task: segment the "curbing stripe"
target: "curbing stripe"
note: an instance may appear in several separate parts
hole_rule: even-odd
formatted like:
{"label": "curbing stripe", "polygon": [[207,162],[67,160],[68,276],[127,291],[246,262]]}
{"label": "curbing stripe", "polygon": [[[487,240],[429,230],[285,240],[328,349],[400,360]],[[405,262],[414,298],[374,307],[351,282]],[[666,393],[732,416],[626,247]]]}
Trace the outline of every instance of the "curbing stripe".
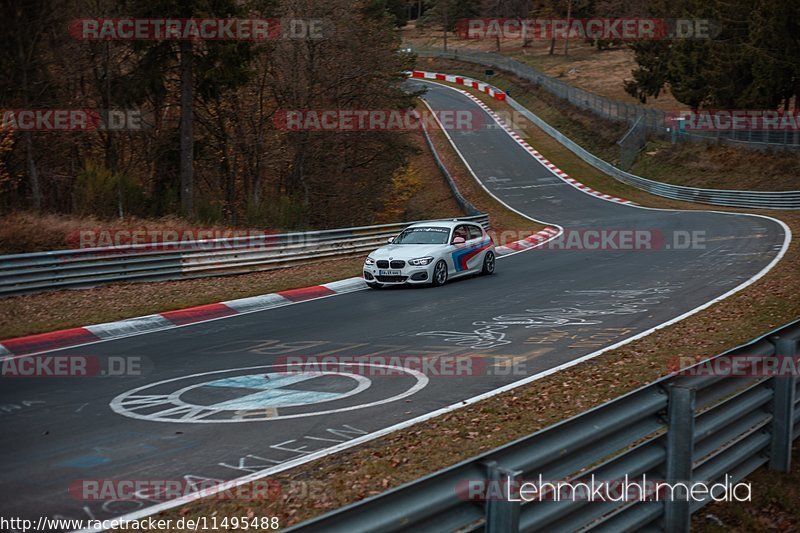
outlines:
{"label": "curbing stripe", "polygon": [[3,341],[2,345],[6,350],[12,354],[22,355],[45,351],[66,346],[85,343],[100,340],[100,338],[86,328],[81,327],[28,336]]}
{"label": "curbing stripe", "polygon": [[405,73],[408,77],[415,78],[421,78],[431,80],[445,81],[458,84],[476,89],[487,94],[494,99],[502,101],[506,100],[506,93],[500,89],[483,82],[474,80],[466,77],[454,75],[415,70]]}
{"label": "curbing stripe", "polygon": [[499,257],[537,246],[547,239],[548,239],[559,232],[557,228],[549,226],[522,240],[509,243],[495,248],[496,253]]}
{"label": "curbing stripe", "polygon": [[367,288],[366,283],[361,277],[355,277],[323,284],[322,286],[336,293],[344,293],[351,292]]}
{"label": "curbing stripe", "polygon": [[237,311],[222,303],[216,303],[179,310],[162,313],[160,315],[176,325],[184,325],[237,314]]}
{"label": "curbing stripe", "polygon": [[138,333],[167,329],[174,327],[173,323],[160,315],[156,314],[113,322],[87,326],[85,328],[97,336],[102,339],[127,336]]}
{"label": "curbing stripe", "polygon": [[277,294],[270,294],[244,298],[230,301],[222,302],[227,306],[241,313],[263,310],[291,303],[289,300]]}
{"label": "curbing stripe", "polygon": [[327,296],[336,293],[329,288],[319,285],[321,286],[315,286],[279,292],[278,294],[293,302],[298,302],[320,297]]}

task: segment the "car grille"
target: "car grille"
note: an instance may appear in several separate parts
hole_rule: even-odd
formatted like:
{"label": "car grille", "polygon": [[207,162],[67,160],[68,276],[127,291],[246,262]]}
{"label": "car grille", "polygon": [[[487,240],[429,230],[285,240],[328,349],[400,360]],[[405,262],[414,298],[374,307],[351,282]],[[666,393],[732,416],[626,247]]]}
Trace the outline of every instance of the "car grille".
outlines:
{"label": "car grille", "polygon": [[386,260],[380,260],[376,262],[377,267],[381,269],[386,269],[390,268],[395,269],[401,269],[406,266],[406,262],[403,260],[394,260],[390,262]]}
{"label": "car grille", "polygon": [[409,278],[406,276],[376,276],[375,278],[378,282],[389,283],[393,283],[404,282]]}

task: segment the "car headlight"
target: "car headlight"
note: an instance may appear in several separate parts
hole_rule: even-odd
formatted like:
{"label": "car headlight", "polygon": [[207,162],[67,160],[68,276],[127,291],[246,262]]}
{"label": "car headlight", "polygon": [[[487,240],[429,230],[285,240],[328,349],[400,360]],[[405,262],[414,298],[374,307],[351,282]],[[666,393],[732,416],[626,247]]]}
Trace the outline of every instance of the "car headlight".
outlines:
{"label": "car headlight", "polygon": [[409,260],[408,262],[410,265],[417,266],[424,266],[429,264],[433,261],[433,257],[428,256],[428,257],[417,258]]}
{"label": "car headlight", "polygon": [[368,256],[365,260],[365,265],[373,265],[375,264],[375,260],[372,258]]}

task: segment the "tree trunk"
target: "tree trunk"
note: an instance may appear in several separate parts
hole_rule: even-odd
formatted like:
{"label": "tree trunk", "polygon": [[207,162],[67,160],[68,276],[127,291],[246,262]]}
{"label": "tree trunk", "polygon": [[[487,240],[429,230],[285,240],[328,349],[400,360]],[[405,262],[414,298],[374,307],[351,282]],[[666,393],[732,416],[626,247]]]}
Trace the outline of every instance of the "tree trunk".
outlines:
{"label": "tree trunk", "polygon": [[[236,140],[235,144],[242,155],[245,172],[245,178],[243,179],[244,189],[243,193],[246,201],[253,199],[258,201],[256,187],[260,186],[258,172],[259,174],[258,161],[261,143],[260,138],[260,128],[258,127],[259,121],[255,121],[254,132],[252,136],[248,136],[243,127],[243,120],[234,120],[233,124]],[[233,108],[234,115],[237,117],[244,117],[241,106],[239,94],[234,92],[230,97],[230,101]]]}
{"label": "tree trunk", "polygon": [[295,154],[292,169],[290,181],[291,185],[290,195],[294,197],[298,191],[298,188],[302,190],[303,206],[306,211],[310,203],[310,190],[306,179],[305,172],[306,155],[309,147],[308,133],[304,131],[299,133],[300,141]]}
{"label": "tree trunk", "polygon": [[30,131],[25,131],[24,135],[26,150],[26,157],[28,169],[28,175],[31,189],[32,201],[32,208],[37,211],[41,209],[42,199],[38,171],[34,156],[32,139]]}
{"label": "tree trunk", "polygon": [[[117,210],[119,219],[123,219],[125,215],[123,200],[122,181],[121,177],[117,175],[118,171],[117,164],[117,154],[112,132],[106,131],[104,135],[105,155],[105,164],[111,175],[116,177],[117,181]],[[101,112],[108,114],[112,106],[111,102],[112,98],[111,93],[111,73],[110,44],[107,40],[104,44],[105,53],[104,60],[104,69],[105,82],[102,99],[103,110]]]}
{"label": "tree trunk", "polygon": [[223,177],[225,200],[225,213],[228,223],[235,226],[238,224],[238,216],[236,204],[236,178],[232,171],[229,159],[229,138],[223,114],[222,103],[218,96],[216,99],[216,114],[221,144],[220,149],[222,156],[220,163]]}
{"label": "tree trunk", "polygon": [[[41,209],[42,203],[42,199],[40,183],[38,171],[35,159],[32,137],[30,131],[25,130],[24,136],[26,151],[26,159],[32,199],[32,208],[37,211]],[[22,93],[25,110],[30,108],[30,98],[28,76],[27,56],[21,42],[20,42],[18,51],[22,66]]]}
{"label": "tree trunk", "polygon": [[443,48],[446,53],[447,49],[447,38],[448,24],[449,22],[448,17],[448,13],[447,0],[445,0],[444,4],[443,23]]}
{"label": "tree trunk", "polygon": [[523,6],[524,12],[522,15],[523,23],[523,38],[522,48],[526,48],[530,46],[531,39],[528,33],[528,25],[524,23],[528,18],[530,14],[530,0],[525,0],[524,7]]}
{"label": "tree trunk", "polygon": [[567,28],[565,38],[564,53],[566,57],[568,55],[569,43],[570,24],[571,14],[572,0],[568,0],[567,19]]}
{"label": "tree trunk", "polygon": [[190,220],[194,218],[193,203],[193,121],[192,98],[193,94],[192,75],[192,41],[188,40],[180,41],[181,99],[180,144],[180,192],[181,208],[183,216]]}

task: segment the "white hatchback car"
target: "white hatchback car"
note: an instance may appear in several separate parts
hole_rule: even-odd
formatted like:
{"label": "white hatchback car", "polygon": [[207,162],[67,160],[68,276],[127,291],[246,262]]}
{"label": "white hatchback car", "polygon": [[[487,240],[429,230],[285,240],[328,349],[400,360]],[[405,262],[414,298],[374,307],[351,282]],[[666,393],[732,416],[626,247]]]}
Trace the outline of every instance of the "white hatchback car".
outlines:
{"label": "white hatchback car", "polygon": [[367,285],[373,288],[380,288],[384,285],[397,284],[430,284],[436,286],[443,285],[448,279],[475,273],[492,274],[495,269],[495,250],[491,238],[479,224],[454,220],[419,223],[410,226],[395,237],[389,239],[389,244],[374,251],[366,258],[363,270]]}

